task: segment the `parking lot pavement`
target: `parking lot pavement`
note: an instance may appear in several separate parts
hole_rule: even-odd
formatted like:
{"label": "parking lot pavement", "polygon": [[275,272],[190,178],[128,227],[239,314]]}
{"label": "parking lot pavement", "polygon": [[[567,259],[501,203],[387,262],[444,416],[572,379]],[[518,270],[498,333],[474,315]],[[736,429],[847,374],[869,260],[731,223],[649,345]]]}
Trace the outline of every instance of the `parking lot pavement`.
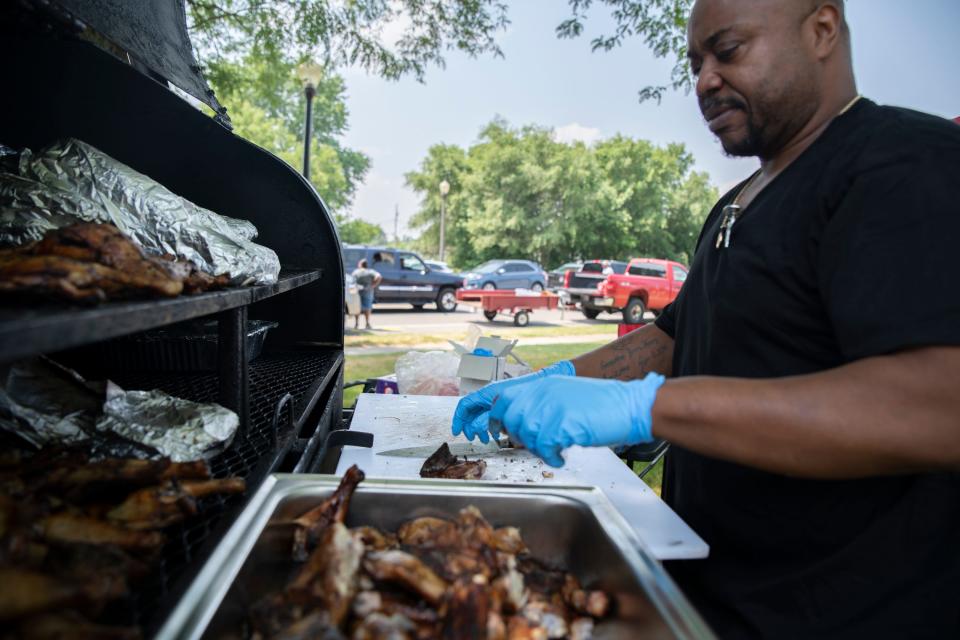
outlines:
{"label": "parking lot pavement", "polygon": [[[461,303],[455,312],[443,313],[427,307],[421,311],[413,310],[410,305],[398,304],[381,304],[375,306],[372,318],[372,323],[375,329],[400,330],[406,333],[428,333],[432,331],[465,331],[469,325],[476,324],[481,328],[491,328],[499,326],[514,326],[511,318],[505,315],[499,316],[492,323],[486,320],[479,310],[475,310]],[[601,333],[604,326],[618,324],[622,319],[620,315],[603,314],[595,320],[587,320],[579,310],[534,310],[530,316],[530,327],[589,326],[596,326]],[[348,319],[346,326],[352,326],[352,319]]]}

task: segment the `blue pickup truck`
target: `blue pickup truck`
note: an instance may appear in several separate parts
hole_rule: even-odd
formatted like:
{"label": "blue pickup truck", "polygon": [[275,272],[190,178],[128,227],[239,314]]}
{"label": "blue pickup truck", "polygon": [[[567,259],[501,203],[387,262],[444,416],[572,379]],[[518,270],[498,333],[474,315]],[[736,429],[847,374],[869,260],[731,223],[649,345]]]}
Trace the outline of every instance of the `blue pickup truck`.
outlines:
{"label": "blue pickup truck", "polygon": [[435,303],[439,311],[451,312],[457,309],[456,290],[462,285],[463,279],[457,274],[435,270],[428,267],[423,259],[414,252],[392,248],[344,244],[342,248],[344,260],[344,268],[347,276],[354,270],[361,259],[366,259],[369,267],[379,272],[383,278],[382,282],[375,292],[375,303],[408,303],[421,310],[427,303]]}

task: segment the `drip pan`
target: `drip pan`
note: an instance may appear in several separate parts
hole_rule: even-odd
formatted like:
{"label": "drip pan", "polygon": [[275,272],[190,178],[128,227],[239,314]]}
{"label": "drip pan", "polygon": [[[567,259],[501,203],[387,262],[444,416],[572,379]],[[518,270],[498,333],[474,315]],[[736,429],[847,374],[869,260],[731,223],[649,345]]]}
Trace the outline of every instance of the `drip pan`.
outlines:
{"label": "drip pan", "polygon": [[[601,491],[592,487],[558,486],[541,487],[448,480],[366,479],[360,484],[352,500],[346,524],[350,526],[369,525],[394,532],[403,521],[422,516],[454,517],[461,508],[474,504],[493,526],[518,526],[534,557],[571,571],[586,587],[603,589],[613,598],[615,615],[597,624],[593,638],[713,638],[711,631]],[[282,589],[298,565],[290,559],[291,528],[281,525],[319,503],[339,485],[338,476],[276,474],[267,478],[210,558],[159,633],[157,638],[247,638],[245,619],[251,605],[266,594]]]}

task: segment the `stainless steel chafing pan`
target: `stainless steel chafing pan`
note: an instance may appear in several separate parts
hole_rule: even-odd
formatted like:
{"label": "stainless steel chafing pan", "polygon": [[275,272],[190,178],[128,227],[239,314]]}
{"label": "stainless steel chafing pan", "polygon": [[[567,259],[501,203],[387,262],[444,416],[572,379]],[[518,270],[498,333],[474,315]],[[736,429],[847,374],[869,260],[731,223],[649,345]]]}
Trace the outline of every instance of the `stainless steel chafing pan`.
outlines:
{"label": "stainless steel chafing pan", "polygon": [[[368,479],[361,483],[351,502],[347,526],[370,525],[393,531],[404,521],[424,515],[451,517],[466,505],[475,505],[494,526],[518,526],[529,548],[536,557],[571,571],[585,586],[604,589],[614,600],[616,616],[597,625],[594,638],[713,638],[712,633],[628,525],[598,488],[566,486],[529,486],[442,480],[386,480]],[[266,480],[205,565],[160,632],[158,638],[242,638],[248,607],[263,595],[283,588],[295,568],[290,556],[292,531],[284,523],[319,503],[338,486],[338,476],[276,474]]]}

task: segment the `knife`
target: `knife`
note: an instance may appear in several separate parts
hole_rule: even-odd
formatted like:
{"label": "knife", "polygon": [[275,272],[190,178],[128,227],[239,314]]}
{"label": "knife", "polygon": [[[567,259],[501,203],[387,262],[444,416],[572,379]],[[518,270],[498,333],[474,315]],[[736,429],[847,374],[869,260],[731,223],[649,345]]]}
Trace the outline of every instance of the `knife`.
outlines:
{"label": "knife", "polygon": [[[498,455],[503,452],[514,452],[519,450],[510,446],[500,447],[495,440],[486,444],[469,442],[448,443],[451,454],[455,456],[482,457],[490,457]],[[429,445],[425,446],[402,448],[378,452],[377,455],[397,457],[420,458],[427,458],[436,451],[439,445]]]}

